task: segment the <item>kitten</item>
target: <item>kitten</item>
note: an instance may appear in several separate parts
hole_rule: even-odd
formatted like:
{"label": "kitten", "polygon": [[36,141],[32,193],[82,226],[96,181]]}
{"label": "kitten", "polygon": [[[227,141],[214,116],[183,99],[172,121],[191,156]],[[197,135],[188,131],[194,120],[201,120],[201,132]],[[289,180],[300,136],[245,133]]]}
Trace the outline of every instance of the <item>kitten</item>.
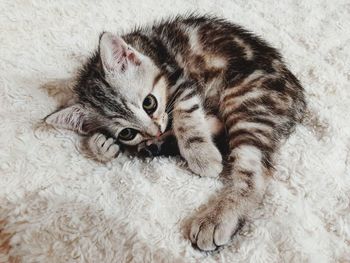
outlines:
{"label": "kitten", "polygon": [[[302,118],[306,105],[304,99],[303,89],[296,78],[286,67],[279,53],[262,40],[240,27],[220,18],[190,15],[163,21],[152,26],[137,29],[120,37],[106,32],[101,35],[98,49],[81,71],[77,84],[74,89],[76,99],[75,103],[57,111],[46,117],[46,122],[58,127],[71,129],[87,136],[90,150],[98,160],[107,161],[115,157],[122,148],[134,149],[154,141],[167,141],[161,137],[165,132],[174,134],[179,152],[187,162],[190,170],[196,174],[221,179],[225,185],[214,201],[192,220],[189,239],[200,250],[211,251],[228,243],[249,213],[262,199],[269,174],[273,168],[273,155],[283,138],[287,137]],[[213,137],[221,133],[226,141],[227,155],[223,157],[214,143]]]}

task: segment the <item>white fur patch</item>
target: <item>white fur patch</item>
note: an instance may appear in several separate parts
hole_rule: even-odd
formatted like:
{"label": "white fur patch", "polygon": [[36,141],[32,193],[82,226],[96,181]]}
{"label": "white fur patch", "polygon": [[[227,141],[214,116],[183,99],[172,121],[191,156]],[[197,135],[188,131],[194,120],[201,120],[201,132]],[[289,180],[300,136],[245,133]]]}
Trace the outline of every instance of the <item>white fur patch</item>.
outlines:
{"label": "white fur patch", "polygon": [[189,30],[185,30],[190,33],[188,34],[189,40],[189,44],[192,51],[193,52],[197,54],[201,54],[202,52],[201,44],[198,38],[198,29],[196,28],[190,28]]}
{"label": "white fur patch", "polygon": [[262,156],[261,151],[257,148],[253,146],[247,145],[242,145],[233,150],[233,151],[230,155],[230,156],[235,157],[235,168],[244,170],[253,171],[257,173],[261,174],[262,170],[261,160]]}
{"label": "white fur patch", "polygon": [[239,46],[243,48],[245,55],[246,59],[248,60],[252,60],[254,56],[254,52],[251,46],[242,39],[237,37],[235,37],[234,40],[237,44]]}
{"label": "white fur patch", "polygon": [[223,69],[225,68],[227,64],[227,60],[224,59],[224,58],[217,56],[204,56],[206,63],[207,67],[215,68],[219,69]]}

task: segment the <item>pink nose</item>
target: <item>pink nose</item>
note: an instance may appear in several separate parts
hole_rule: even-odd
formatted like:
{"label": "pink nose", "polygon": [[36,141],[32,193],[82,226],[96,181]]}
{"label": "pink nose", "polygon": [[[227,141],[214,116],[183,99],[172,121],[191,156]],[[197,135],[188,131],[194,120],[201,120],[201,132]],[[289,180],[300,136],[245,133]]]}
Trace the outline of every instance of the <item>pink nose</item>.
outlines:
{"label": "pink nose", "polygon": [[156,135],[157,139],[158,138],[162,135],[161,131],[158,131]]}

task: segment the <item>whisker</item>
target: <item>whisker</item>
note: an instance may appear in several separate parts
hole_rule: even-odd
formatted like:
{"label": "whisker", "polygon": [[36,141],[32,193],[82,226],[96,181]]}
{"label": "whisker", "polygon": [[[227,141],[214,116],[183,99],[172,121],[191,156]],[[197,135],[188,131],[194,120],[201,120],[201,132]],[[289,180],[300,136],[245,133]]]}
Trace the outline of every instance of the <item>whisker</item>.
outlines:
{"label": "whisker", "polygon": [[[181,88],[178,88],[174,93],[172,96],[171,100],[168,103],[166,107],[166,112],[169,114],[171,114],[173,111],[174,110],[173,107],[176,102],[177,97],[176,96],[179,92],[185,90]],[[200,80],[196,82],[191,85],[191,86],[185,88],[187,89],[191,89],[198,86],[198,84],[200,85],[204,84]]]}

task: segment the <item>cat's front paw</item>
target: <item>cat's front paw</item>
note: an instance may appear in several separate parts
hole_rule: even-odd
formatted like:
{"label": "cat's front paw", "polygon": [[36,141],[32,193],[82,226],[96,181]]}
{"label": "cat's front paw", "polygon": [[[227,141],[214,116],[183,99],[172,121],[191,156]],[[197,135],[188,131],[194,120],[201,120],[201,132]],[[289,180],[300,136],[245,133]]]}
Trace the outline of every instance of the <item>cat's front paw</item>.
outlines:
{"label": "cat's front paw", "polygon": [[233,209],[217,204],[217,206],[208,207],[208,208],[197,215],[193,220],[191,224],[190,229],[189,237],[194,247],[195,247],[203,251],[212,251],[216,250],[220,247],[229,243],[231,239],[243,225],[244,220],[238,216]]}
{"label": "cat's front paw", "polygon": [[221,154],[214,144],[207,143],[203,144],[199,144],[191,146],[186,153],[183,154],[186,160],[191,171],[201,176],[214,178],[218,177],[221,172],[223,168],[222,162],[222,158]]}
{"label": "cat's front paw", "polygon": [[89,153],[93,159],[94,159],[101,162],[106,162],[110,161],[118,155],[120,150],[119,145],[115,144],[115,140],[112,138],[108,138],[102,134],[98,133],[97,133],[88,139],[88,145]]}

